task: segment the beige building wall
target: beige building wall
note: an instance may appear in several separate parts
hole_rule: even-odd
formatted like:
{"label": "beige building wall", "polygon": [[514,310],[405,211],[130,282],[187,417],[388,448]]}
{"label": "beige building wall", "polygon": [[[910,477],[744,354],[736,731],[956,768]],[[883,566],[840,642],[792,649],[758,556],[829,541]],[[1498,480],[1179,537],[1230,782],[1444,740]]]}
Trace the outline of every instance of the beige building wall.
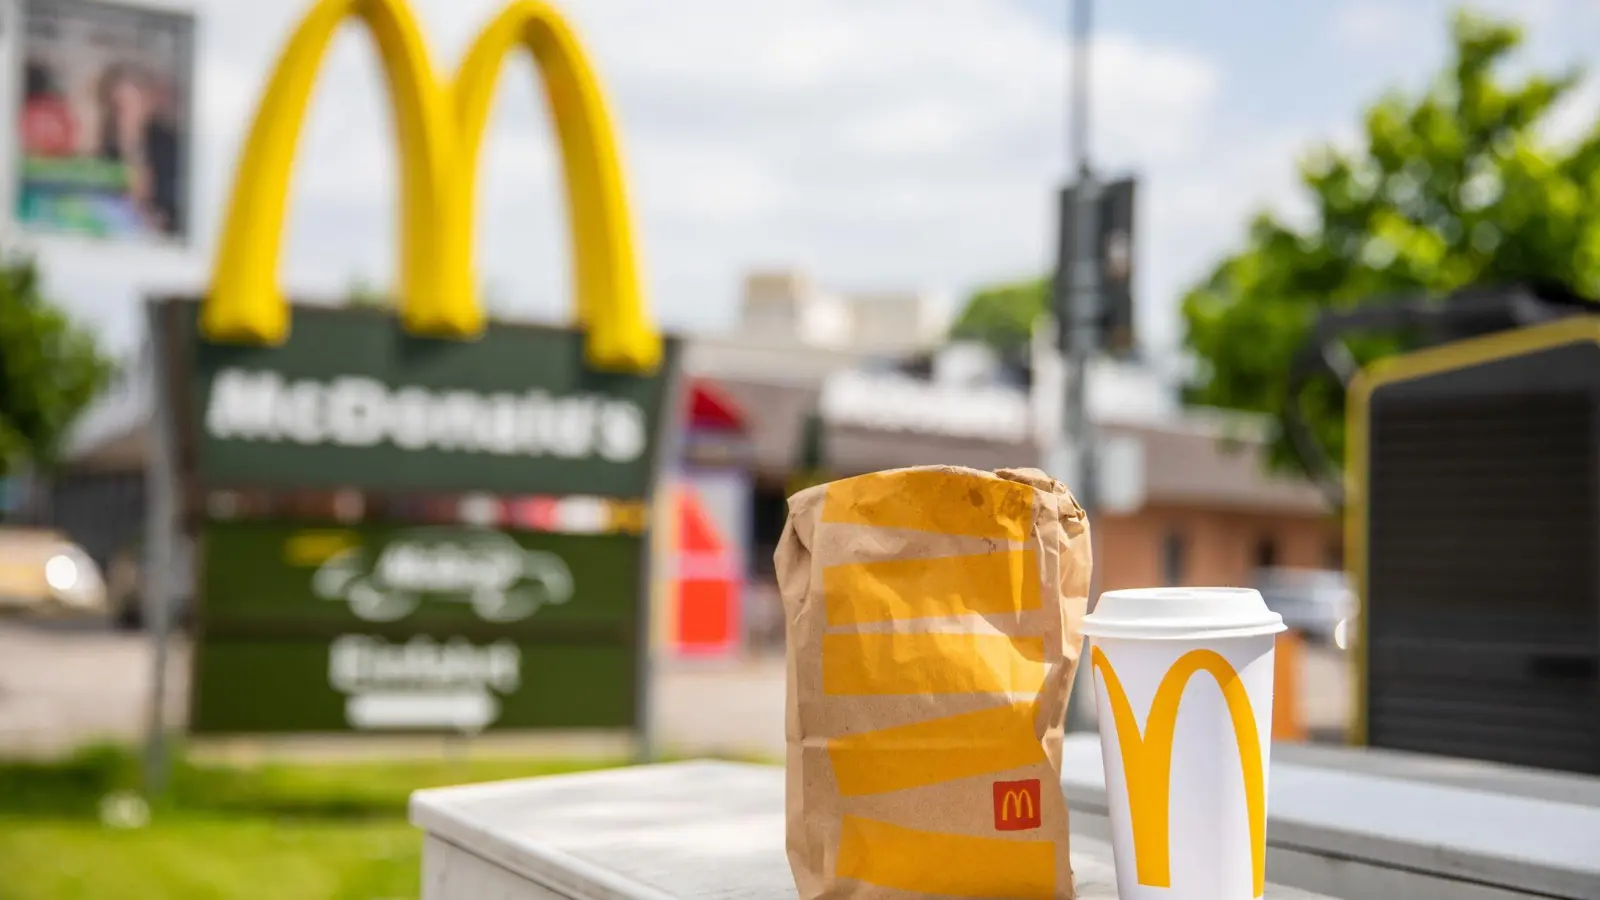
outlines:
{"label": "beige building wall", "polygon": [[1341,564],[1340,525],[1335,516],[1290,512],[1255,512],[1197,507],[1156,505],[1144,508],[1131,515],[1096,515],[1093,533],[1096,551],[1096,590],[1106,590],[1169,585],[1250,586],[1256,570],[1264,565],[1300,568],[1337,568]]}

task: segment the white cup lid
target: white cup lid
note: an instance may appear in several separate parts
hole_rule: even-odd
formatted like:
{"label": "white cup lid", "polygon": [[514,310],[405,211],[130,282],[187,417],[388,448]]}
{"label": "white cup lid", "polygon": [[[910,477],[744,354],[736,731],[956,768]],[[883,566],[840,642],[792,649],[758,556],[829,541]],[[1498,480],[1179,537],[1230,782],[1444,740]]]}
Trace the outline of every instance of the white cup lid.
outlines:
{"label": "white cup lid", "polygon": [[1092,637],[1147,639],[1202,639],[1276,634],[1286,629],[1281,616],[1269,610],[1258,591],[1246,588],[1214,587],[1173,587],[1108,591],[1101,594],[1095,611],[1084,618],[1082,632]]}

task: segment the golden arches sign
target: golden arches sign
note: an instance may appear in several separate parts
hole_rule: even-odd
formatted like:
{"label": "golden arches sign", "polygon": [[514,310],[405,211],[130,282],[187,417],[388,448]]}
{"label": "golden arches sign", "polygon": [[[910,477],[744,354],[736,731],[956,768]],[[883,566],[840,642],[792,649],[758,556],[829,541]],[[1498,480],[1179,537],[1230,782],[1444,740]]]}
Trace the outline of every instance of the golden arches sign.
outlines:
{"label": "golden arches sign", "polygon": [[657,366],[662,344],[645,310],[617,144],[601,89],[572,29],[550,6],[537,0],[515,0],[487,25],[472,44],[453,81],[444,84],[435,74],[417,21],[403,0],[319,0],[297,27],[271,75],[245,143],[218,246],[212,285],[202,310],[201,327],[210,340],[260,344],[281,343],[289,330],[289,308],[276,280],[291,168],[310,93],[332,35],[347,18],[360,19],[375,41],[390,91],[400,156],[401,222],[399,292],[401,321],[412,333],[449,338],[471,338],[483,328],[483,315],[474,291],[473,236],[478,156],[498,74],[512,50],[526,47],[540,68],[559,139],[567,183],[577,322],[588,330],[587,355],[592,366],[641,372]]}

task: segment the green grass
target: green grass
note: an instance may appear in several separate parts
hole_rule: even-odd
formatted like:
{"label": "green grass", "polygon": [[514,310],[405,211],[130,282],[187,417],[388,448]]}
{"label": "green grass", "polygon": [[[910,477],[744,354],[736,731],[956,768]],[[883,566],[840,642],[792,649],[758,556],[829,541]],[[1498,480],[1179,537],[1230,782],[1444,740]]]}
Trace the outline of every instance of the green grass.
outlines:
{"label": "green grass", "polygon": [[127,831],[110,830],[91,822],[0,819],[0,896],[8,900],[262,900],[285,898],[312,900],[386,900],[418,897],[420,837],[403,820],[392,818],[362,821],[276,820],[265,817],[217,818],[190,815],[160,817],[149,827]]}
{"label": "green grass", "polygon": [[108,793],[138,786],[137,759],[119,748],[95,748],[53,763],[0,763],[0,900],[223,900],[399,900],[418,896],[421,836],[404,820],[407,797],[416,789],[596,768],[611,762],[562,762],[477,759],[379,763],[275,764],[246,768],[178,762],[173,769],[169,794],[154,807],[149,825],[134,829],[109,828],[99,821],[100,800]]}

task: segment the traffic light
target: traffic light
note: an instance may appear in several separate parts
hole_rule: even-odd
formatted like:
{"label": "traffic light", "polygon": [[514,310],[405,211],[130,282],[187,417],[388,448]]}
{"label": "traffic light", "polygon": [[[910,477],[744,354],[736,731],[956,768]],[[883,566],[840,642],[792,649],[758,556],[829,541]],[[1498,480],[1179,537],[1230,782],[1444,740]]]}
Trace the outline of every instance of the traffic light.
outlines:
{"label": "traffic light", "polygon": [[[1134,261],[1133,227],[1134,223],[1135,181],[1130,177],[1098,186],[1095,242],[1098,291],[1098,314],[1096,318],[1096,349],[1123,355],[1130,352],[1136,344],[1132,292]],[[1053,296],[1063,349],[1069,347],[1068,340],[1074,318],[1070,309],[1071,264],[1076,250],[1077,200],[1079,184],[1061,189],[1059,196],[1058,252]]]}

